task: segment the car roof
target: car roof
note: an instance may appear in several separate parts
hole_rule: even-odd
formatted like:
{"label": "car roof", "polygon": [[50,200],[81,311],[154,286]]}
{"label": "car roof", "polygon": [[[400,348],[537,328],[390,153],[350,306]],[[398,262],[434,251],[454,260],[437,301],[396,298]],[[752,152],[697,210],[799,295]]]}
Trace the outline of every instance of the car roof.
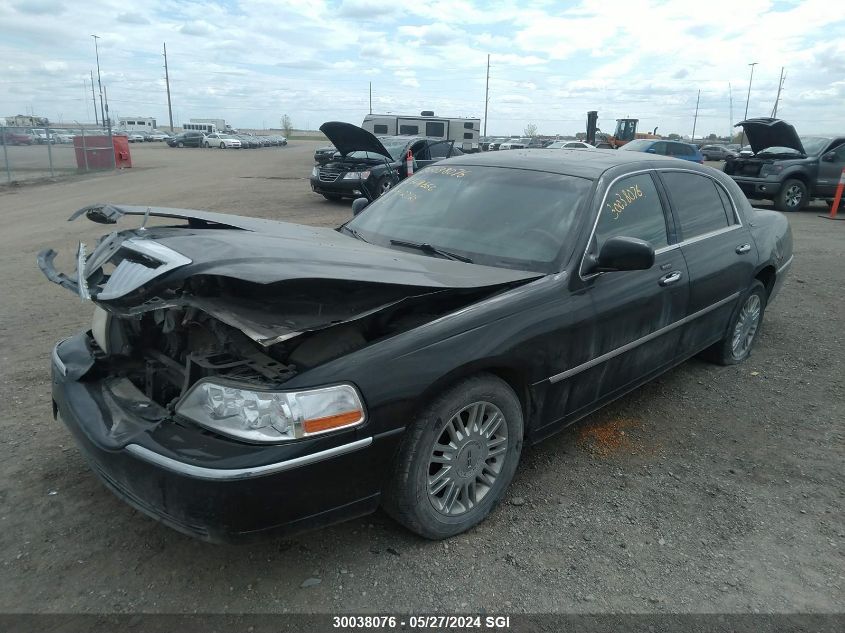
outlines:
{"label": "car roof", "polygon": [[525,149],[502,152],[489,152],[468,154],[445,161],[449,163],[470,166],[489,166],[542,171],[591,179],[595,180],[608,170],[620,166],[645,169],[677,166],[707,173],[713,170],[685,161],[680,165],[678,159],[671,157],[632,151],[626,152],[609,149],[597,149],[591,152],[584,152],[578,149],[562,149],[551,152],[546,149]]}

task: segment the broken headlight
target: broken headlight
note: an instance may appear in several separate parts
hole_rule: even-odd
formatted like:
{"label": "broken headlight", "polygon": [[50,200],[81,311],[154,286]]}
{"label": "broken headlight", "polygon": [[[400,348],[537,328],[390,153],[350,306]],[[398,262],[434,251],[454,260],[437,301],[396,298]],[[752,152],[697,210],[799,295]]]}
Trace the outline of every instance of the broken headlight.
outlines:
{"label": "broken headlight", "polygon": [[196,383],[176,407],[177,413],[211,430],[237,439],[261,443],[273,443],[320,434],[361,424],[365,419],[363,404],[354,386],[345,384],[322,388],[297,391],[258,391],[239,386],[204,380]]}

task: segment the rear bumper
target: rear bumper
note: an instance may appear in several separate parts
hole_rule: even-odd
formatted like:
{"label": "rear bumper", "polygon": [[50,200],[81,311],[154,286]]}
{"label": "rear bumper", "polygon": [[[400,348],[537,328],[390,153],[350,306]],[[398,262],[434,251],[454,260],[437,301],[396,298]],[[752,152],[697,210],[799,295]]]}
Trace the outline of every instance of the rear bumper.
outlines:
{"label": "rear bumper", "polygon": [[52,355],[52,392],[54,411],[67,426],[93,471],[117,496],[144,513],[174,529],[194,537],[217,542],[241,541],[269,532],[280,534],[300,532],[374,512],[379,503],[381,483],[398,441],[397,432],[372,438],[365,429],[332,437],[294,442],[286,446],[251,446],[204,433],[174,419],[145,420],[138,412],[150,409],[142,403],[114,397],[107,380],[84,379],[94,362],[84,333],[58,343]]}

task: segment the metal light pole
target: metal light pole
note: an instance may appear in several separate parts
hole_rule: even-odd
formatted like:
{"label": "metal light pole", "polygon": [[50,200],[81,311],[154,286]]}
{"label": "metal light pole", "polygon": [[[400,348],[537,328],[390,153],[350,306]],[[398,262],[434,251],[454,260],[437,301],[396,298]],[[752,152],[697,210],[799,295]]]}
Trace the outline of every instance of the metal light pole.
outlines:
{"label": "metal light pole", "polygon": [[487,70],[486,74],[485,97],[484,121],[483,136],[487,137],[487,121],[489,98],[489,82],[490,60],[490,53],[487,56]]}
{"label": "metal light pole", "polygon": [[100,69],[98,51],[98,42],[99,36],[92,34],[91,37],[94,38],[95,46],[95,51],[98,74],[98,82],[100,101],[101,117],[101,121],[106,122],[105,113],[103,101],[103,91],[102,87]]}
{"label": "metal light pole", "polygon": [[[754,70],[754,66],[758,65],[757,61],[752,63],[748,64],[751,68],[748,88],[744,119],[745,121],[747,118],[748,110],[750,98],[750,94],[752,83]],[[744,145],[745,137],[745,131],[743,126],[743,131],[740,146]]]}

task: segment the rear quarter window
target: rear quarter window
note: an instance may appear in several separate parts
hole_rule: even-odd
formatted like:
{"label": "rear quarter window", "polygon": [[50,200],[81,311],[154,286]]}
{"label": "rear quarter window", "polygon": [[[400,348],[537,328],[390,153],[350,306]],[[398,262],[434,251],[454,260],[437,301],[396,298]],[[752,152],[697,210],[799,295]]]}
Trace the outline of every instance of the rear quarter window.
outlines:
{"label": "rear quarter window", "polygon": [[727,210],[716,184],[711,178],[699,174],[684,172],[662,172],[661,176],[670,198],[676,217],[680,223],[681,239],[687,240],[728,227],[734,222],[729,220]]}

